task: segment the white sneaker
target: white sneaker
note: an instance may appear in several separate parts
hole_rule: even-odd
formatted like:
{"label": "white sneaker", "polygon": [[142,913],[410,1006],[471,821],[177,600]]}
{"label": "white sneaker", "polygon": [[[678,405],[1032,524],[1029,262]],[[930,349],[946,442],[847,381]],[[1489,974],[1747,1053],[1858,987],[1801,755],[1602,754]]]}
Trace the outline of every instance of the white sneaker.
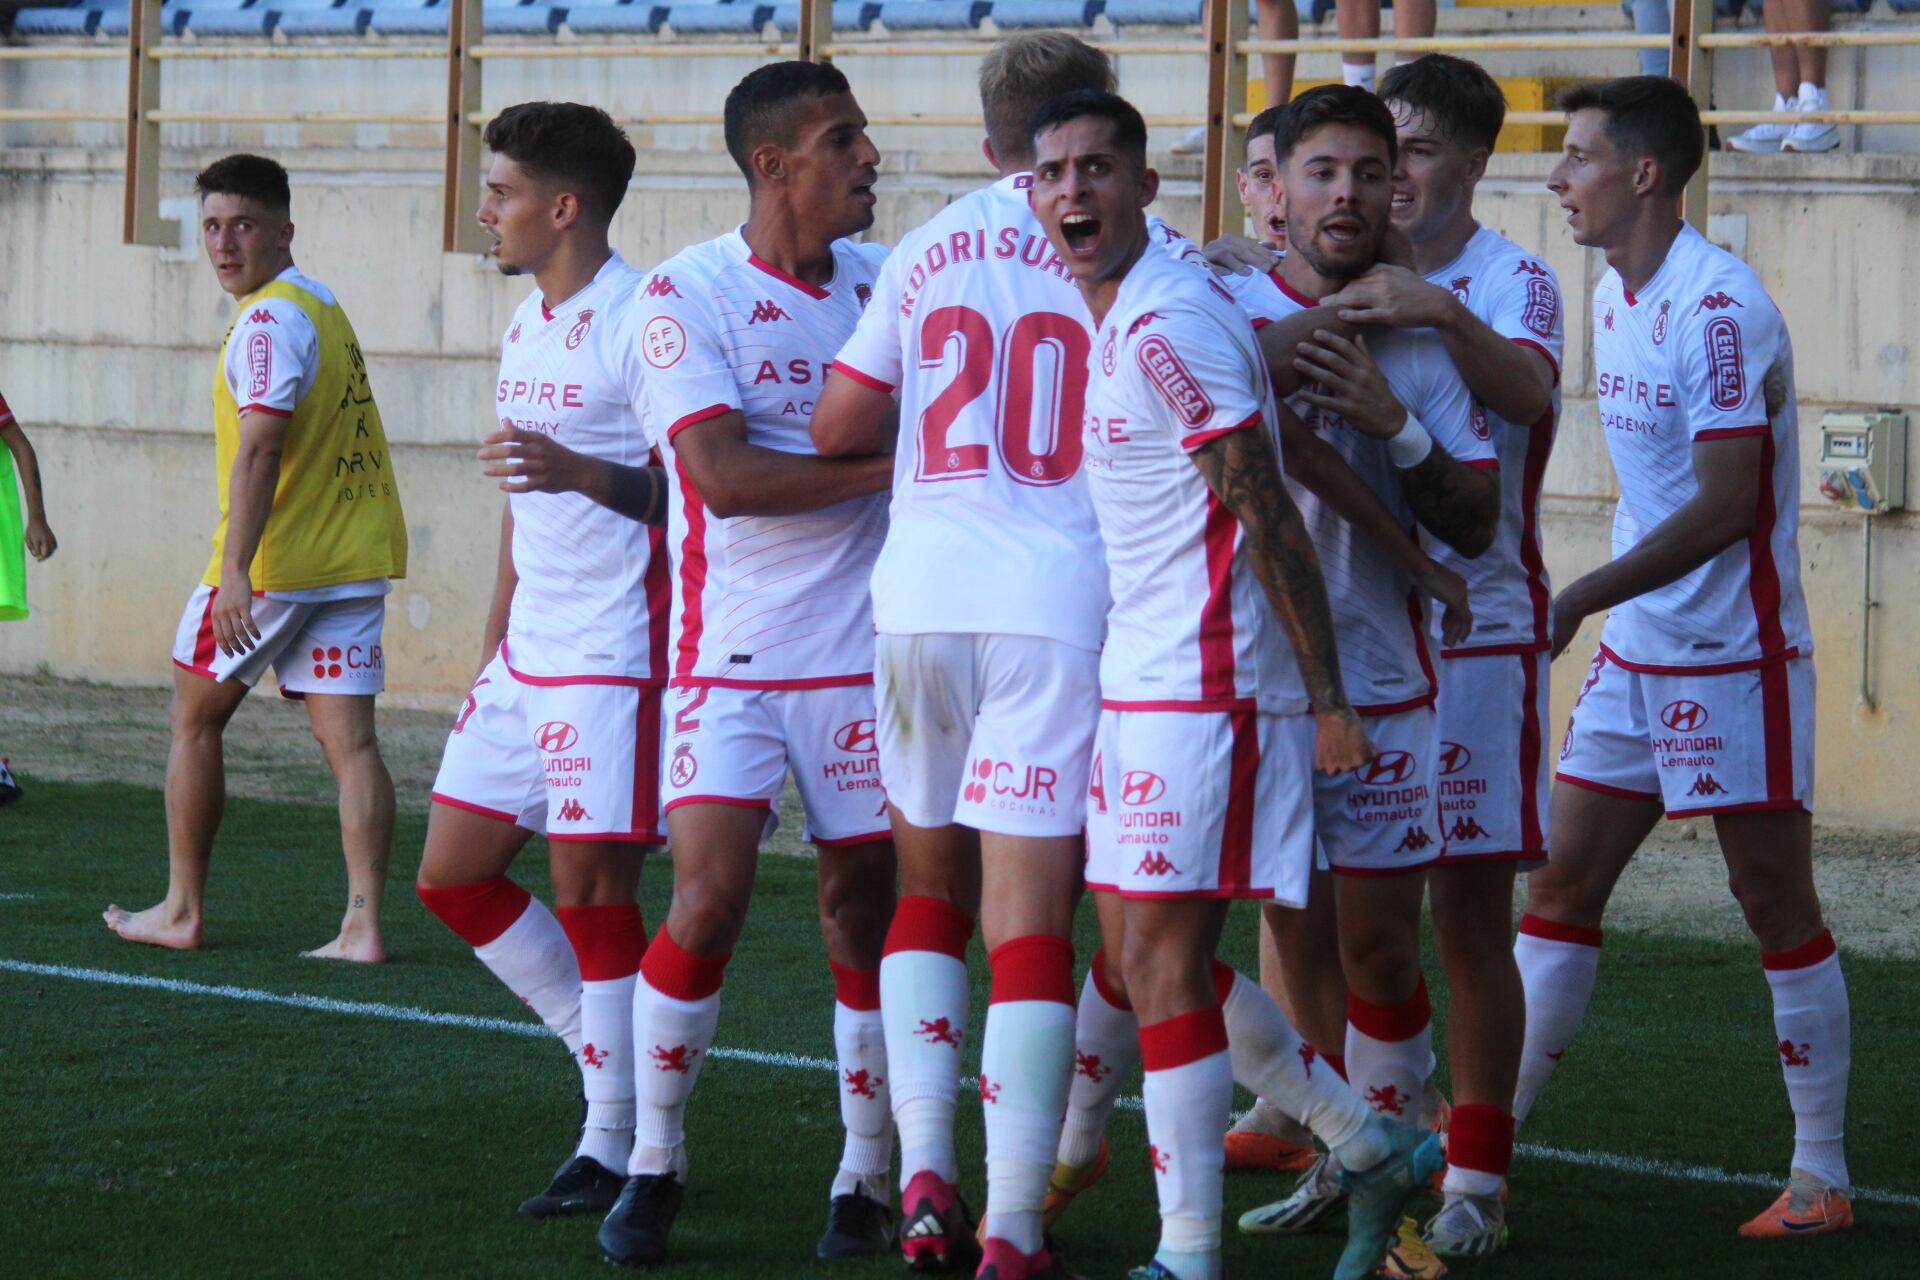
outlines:
{"label": "white sneaker", "polygon": [[1172,154],[1180,155],[1199,154],[1204,150],[1206,130],[1204,125],[1195,125],[1170,149]]}
{"label": "white sneaker", "polygon": [[[1838,127],[1831,123],[1810,123],[1792,125],[1781,144],[1781,150],[1797,152],[1822,152],[1838,148],[1841,140]],[[1803,91],[1793,109],[1807,112],[1828,110],[1829,105],[1828,97],[1824,91],[1813,94]]]}
{"label": "white sneaker", "polygon": [[[1779,153],[1793,129],[1806,126],[1796,126],[1786,123],[1759,123],[1727,140],[1727,145],[1735,150],[1750,153]],[[1799,103],[1776,94],[1774,111],[1787,111],[1799,109]]]}

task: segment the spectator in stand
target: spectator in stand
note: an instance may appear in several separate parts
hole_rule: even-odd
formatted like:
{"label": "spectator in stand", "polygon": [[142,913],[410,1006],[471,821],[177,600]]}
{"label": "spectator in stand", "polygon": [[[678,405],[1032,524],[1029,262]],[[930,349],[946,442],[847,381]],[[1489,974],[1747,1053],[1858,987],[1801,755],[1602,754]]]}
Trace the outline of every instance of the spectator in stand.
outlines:
{"label": "spectator in stand", "polygon": [[[1769,49],[1777,95],[1773,111],[1819,112],[1831,107],[1826,87],[1827,52],[1825,48],[1778,46]],[[1822,152],[1838,148],[1841,138],[1834,124],[1810,121],[1756,124],[1726,142],[1732,149],[1755,154],[1785,151]],[[1769,0],[1764,9],[1764,27],[1770,33],[1825,32],[1831,29],[1831,0]],[[1671,0],[1625,0],[1638,34],[1668,34],[1671,30]],[[1640,50],[1640,73],[1667,76],[1671,67],[1666,49]]]}

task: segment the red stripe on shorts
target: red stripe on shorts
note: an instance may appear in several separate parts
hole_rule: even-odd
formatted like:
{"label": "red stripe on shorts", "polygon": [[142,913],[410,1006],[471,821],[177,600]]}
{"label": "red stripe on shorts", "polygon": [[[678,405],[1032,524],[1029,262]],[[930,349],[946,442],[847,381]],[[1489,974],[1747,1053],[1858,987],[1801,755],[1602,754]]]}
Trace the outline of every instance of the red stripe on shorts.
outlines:
{"label": "red stripe on shorts", "polygon": [[1522,842],[1523,849],[1530,852],[1544,848],[1545,842],[1539,819],[1537,790],[1543,738],[1538,708],[1539,662],[1536,654],[1518,657],[1523,669],[1523,714],[1519,747]]}
{"label": "red stripe on shorts", "polygon": [[1251,861],[1260,756],[1256,713],[1251,711],[1229,712],[1229,723],[1232,736],[1228,801],[1223,822],[1217,884],[1221,893],[1243,893],[1251,890]]}
{"label": "red stripe on shorts", "polygon": [[214,629],[211,616],[219,588],[210,588],[196,637],[193,659],[194,667],[200,669],[209,669],[217,651]]}
{"label": "red stripe on shorts", "polygon": [[1760,670],[1765,760],[1766,795],[1770,802],[1790,801],[1794,798],[1792,714],[1787,664],[1777,663]]}

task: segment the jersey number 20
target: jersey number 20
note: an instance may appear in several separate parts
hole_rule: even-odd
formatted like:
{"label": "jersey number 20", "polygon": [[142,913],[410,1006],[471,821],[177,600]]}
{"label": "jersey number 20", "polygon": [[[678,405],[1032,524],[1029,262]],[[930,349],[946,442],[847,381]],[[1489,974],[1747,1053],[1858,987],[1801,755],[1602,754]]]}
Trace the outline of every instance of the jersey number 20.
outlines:
{"label": "jersey number 20", "polygon": [[[919,344],[921,368],[930,369],[947,364],[949,344],[958,344],[959,367],[955,378],[927,405],[920,422],[919,482],[936,482],[985,476],[990,466],[990,443],[953,443],[948,436],[961,411],[988,391],[997,359],[999,367],[999,403],[993,407],[1001,463],[1010,477],[1023,484],[1056,485],[1072,477],[1079,470],[1090,339],[1083,324],[1062,314],[1042,311],[1022,314],[997,343],[990,319],[972,308],[948,305],[929,312],[922,321]],[[1050,410],[1043,424],[1045,447],[1034,448],[1036,394]],[[1041,353],[1050,355],[1051,377],[1042,387]]]}

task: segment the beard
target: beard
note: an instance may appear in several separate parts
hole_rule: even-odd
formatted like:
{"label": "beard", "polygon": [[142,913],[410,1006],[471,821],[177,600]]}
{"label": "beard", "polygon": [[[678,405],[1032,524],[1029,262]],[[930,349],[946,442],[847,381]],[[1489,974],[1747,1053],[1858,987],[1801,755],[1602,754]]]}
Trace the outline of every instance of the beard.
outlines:
{"label": "beard", "polygon": [[1356,278],[1374,266],[1378,259],[1386,225],[1382,222],[1363,228],[1360,241],[1355,242],[1361,256],[1352,260],[1341,260],[1329,258],[1322,254],[1318,246],[1317,233],[1298,240],[1289,234],[1289,251],[1299,253],[1316,273],[1327,279],[1345,282]]}

